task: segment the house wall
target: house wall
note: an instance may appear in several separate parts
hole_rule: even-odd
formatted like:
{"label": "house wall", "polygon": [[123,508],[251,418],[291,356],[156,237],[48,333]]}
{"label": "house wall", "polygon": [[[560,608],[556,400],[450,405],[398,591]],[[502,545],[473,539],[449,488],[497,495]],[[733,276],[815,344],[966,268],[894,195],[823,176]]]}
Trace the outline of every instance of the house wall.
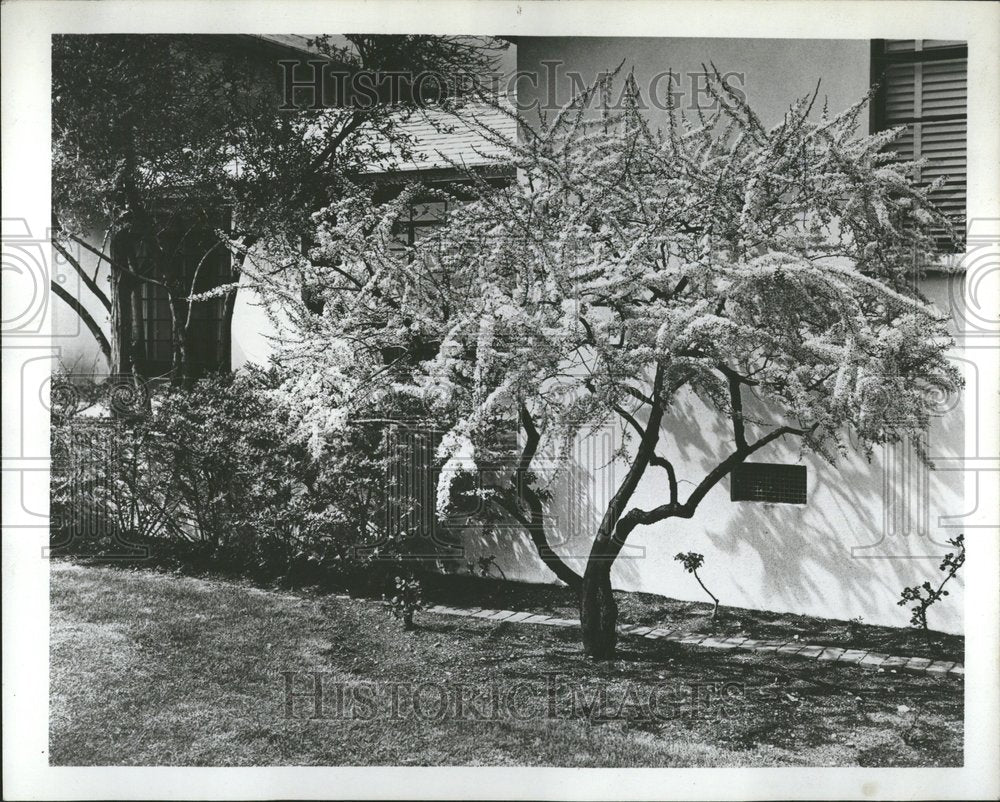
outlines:
{"label": "house wall", "polygon": [[235,370],[249,363],[267,366],[274,347],[271,337],[275,328],[265,311],[259,294],[248,285],[249,281],[245,275],[240,277],[240,286],[237,292],[233,316],[231,335],[231,368]]}
{"label": "house wall", "polygon": [[[817,113],[826,101],[832,113],[845,109],[863,97],[869,86],[870,40],[738,39],[611,37],[520,37],[517,41],[517,101],[522,110],[554,98],[558,106],[571,100],[574,86],[573,73],[586,85],[621,65],[620,78],[631,70],[649,107],[647,115],[653,123],[665,124],[666,94],[671,91],[678,106],[691,115],[698,104],[707,109],[711,102],[704,90],[704,65],[715,65],[733,88],[741,91],[765,125],[779,122],[792,100],[819,90],[816,107]],[[676,76],[672,85],[667,72]]]}

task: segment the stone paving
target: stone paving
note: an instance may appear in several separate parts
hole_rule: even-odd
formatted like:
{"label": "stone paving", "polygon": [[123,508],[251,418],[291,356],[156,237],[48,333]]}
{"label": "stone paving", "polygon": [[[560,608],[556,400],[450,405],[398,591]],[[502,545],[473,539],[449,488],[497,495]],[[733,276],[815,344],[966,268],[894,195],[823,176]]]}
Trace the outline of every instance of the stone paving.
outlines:
{"label": "stone paving", "polygon": [[[719,636],[685,632],[667,628],[623,624],[618,626],[619,634],[693,645],[705,648],[759,651],[774,651],[814,660],[860,665],[885,670],[900,670],[942,676],[964,676],[963,663],[908,656],[898,656],[869,651],[811,644],[795,640],[760,640],[742,636]],[[562,618],[540,614],[483,608],[463,608],[435,605],[425,609],[429,613],[478,618],[495,621],[565,627],[579,627],[579,620]]]}

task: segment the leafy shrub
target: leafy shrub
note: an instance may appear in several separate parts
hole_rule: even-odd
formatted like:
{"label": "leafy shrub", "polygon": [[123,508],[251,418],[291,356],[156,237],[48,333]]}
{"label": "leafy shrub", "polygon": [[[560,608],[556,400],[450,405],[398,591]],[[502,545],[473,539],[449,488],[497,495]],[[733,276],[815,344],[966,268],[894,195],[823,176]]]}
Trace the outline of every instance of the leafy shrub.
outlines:
{"label": "leafy shrub", "polygon": [[81,555],[110,558],[138,557],[145,553],[145,543],[161,534],[171,524],[176,505],[162,497],[159,472],[146,468],[144,455],[147,432],[143,427],[127,427],[113,419],[82,419],[70,423],[53,419],[51,439],[52,464],[50,494],[51,543],[54,555],[70,551]]}
{"label": "leafy shrub", "polygon": [[123,419],[89,418],[62,412],[68,405],[53,406],[52,429],[53,469],[52,489],[54,553],[130,558],[137,556],[136,546],[148,549],[154,558],[271,578],[283,578],[302,583],[357,581],[372,561],[358,547],[380,538],[380,524],[371,511],[379,508],[378,489],[385,485],[377,435],[361,427],[337,450],[317,458],[291,434],[287,413],[273,398],[279,379],[273,372],[254,370],[201,380],[189,389],[165,389],[155,397],[150,414]]}
{"label": "leafy shrub", "polygon": [[[149,540],[169,534],[180,514],[177,500],[165,491],[170,484],[162,469],[162,462],[150,456],[155,442],[146,416],[113,414],[124,388],[117,376],[98,382],[91,378],[62,372],[53,375],[50,398],[51,422],[50,452],[52,457],[50,495],[51,544],[54,554],[68,553],[105,558],[130,558],[144,555]],[[140,395],[131,384],[126,392],[135,398]]]}

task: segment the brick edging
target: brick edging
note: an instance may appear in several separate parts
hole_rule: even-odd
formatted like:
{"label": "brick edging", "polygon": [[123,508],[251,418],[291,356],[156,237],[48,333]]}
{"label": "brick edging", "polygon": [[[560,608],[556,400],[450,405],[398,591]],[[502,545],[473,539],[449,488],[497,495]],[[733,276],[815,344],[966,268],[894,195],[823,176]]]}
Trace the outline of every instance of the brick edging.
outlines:
{"label": "brick edging", "polygon": [[[812,644],[794,640],[763,640],[740,636],[724,636],[706,635],[665,628],[623,624],[618,627],[619,634],[657,640],[663,640],[715,649],[738,649],[752,651],[774,651],[809,659],[867,666],[874,668],[891,669],[942,676],[965,676],[963,663],[912,656],[899,656],[870,651]],[[580,623],[578,619],[566,619],[543,614],[486,608],[463,608],[435,605],[425,609],[430,613],[478,618],[497,621],[567,627],[577,627]]]}

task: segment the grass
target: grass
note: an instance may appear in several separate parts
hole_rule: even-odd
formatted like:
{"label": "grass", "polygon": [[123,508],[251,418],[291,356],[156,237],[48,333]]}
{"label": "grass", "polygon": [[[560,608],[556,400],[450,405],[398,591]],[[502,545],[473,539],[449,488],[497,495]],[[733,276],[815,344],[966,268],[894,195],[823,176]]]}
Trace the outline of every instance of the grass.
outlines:
{"label": "grass", "polygon": [[[597,665],[582,658],[576,630],[417,614],[418,630],[407,634],[372,601],[256,589],[243,583],[57,562],[52,572],[50,758],[53,765],[532,765],[555,766],[961,766],[963,684],[960,679],[875,671],[828,663],[810,663],[788,656],[710,650],[634,638],[623,639],[617,661]],[[307,692],[317,671],[325,694],[318,719],[313,696],[294,697],[289,717],[286,671],[296,692]]]}

